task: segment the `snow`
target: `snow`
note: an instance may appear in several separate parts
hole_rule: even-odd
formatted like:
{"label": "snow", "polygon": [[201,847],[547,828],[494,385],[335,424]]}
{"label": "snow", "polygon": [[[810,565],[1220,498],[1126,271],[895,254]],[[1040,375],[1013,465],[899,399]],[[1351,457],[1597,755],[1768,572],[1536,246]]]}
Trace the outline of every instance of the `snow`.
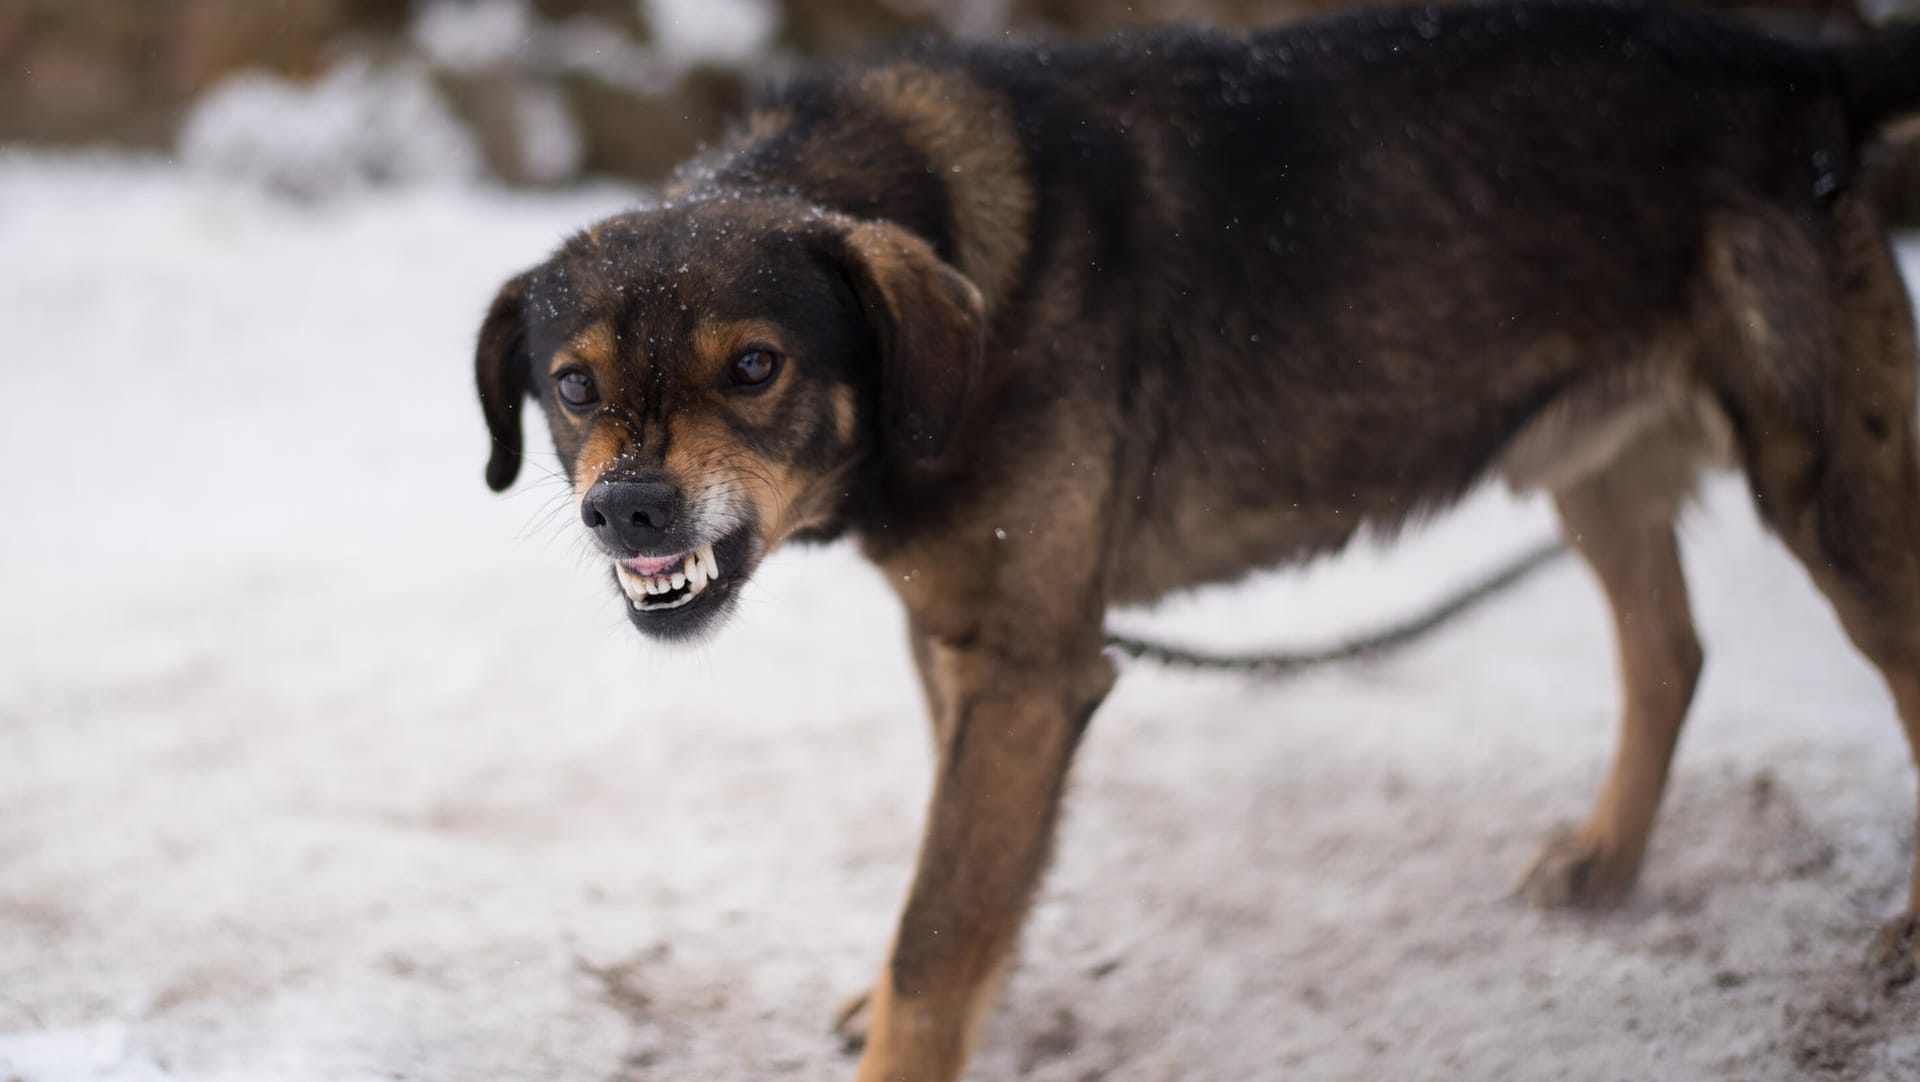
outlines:
{"label": "snow", "polygon": [[680,65],[708,62],[733,65],[742,64],[761,54],[770,43],[779,23],[779,10],[768,0],[640,0],[662,55]]}
{"label": "snow", "polygon": [[[485,433],[470,388],[470,341],[494,288],[574,229],[637,198],[618,188],[536,196],[454,187],[377,190],[305,207],[201,173],[136,162],[13,155],[0,160],[0,307],[8,333],[0,446],[0,1077],[28,1082],[847,1078],[827,1019],[878,965],[915,844],[930,755],[897,607],[877,575],[844,547],[783,552],[766,566],[734,623],[706,646],[674,650],[636,639],[580,534],[548,456],[505,498],[484,490]],[[1585,812],[1610,752],[1614,691],[1605,612],[1585,572],[1563,563],[1402,658],[1276,684],[1131,666],[1095,722],[1077,769],[1059,854],[973,1077],[1042,1080],[1572,1078],[1910,1079],[1920,1072],[1920,1000],[1866,984],[1858,963],[1876,926],[1899,909],[1913,835],[1914,774],[1886,696],[1796,565],[1758,527],[1735,481],[1720,480],[1687,525],[1687,558],[1709,663],[1642,889],[1622,913],[1589,918],[1529,912],[1508,891],[1544,831]],[[1546,508],[1491,492],[1400,544],[1181,600],[1125,624],[1233,648],[1323,640],[1415,608],[1550,530]]]}
{"label": "snow", "polygon": [[410,27],[412,40],[432,63],[457,70],[470,70],[512,65],[536,40],[535,14],[524,0],[428,0],[419,7]]}
{"label": "snow", "polygon": [[481,172],[483,161],[473,138],[444,101],[423,64],[402,62],[380,68],[359,57],[336,62],[320,79],[305,85],[262,70],[250,70],[231,76],[197,101],[183,124],[179,140],[181,159],[197,168],[311,198],[328,197],[379,184],[473,178]]}

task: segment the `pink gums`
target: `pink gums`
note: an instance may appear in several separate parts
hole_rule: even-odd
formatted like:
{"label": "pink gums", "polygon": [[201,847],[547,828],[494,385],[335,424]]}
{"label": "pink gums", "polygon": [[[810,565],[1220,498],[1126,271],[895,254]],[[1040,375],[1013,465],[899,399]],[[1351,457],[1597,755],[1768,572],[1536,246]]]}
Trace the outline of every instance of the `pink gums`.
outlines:
{"label": "pink gums", "polygon": [[642,575],[656,575],[661,572],[676,568],[685,562],[686,553],[662,557],[635,557],[622,562],[630,570]]}

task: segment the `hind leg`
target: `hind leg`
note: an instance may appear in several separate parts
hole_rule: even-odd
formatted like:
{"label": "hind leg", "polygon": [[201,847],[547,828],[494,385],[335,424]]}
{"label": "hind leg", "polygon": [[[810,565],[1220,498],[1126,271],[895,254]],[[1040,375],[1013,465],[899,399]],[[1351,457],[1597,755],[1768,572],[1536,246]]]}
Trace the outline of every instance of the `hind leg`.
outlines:
{"label": "hind leg", "polygon": [[[1906,734],[1915,765],[1920,767],[1920,478],[1914,466],[1915,443],[1911,421],[1901,415],[1889,440],[1894,453],[1837,458],[1826,470],[1812,506],[1798,507],[1791,531],[1781,531],[1835,609],[1851,641],[1881,671]],[[1890,967],[1891,980],[1912,980],[1920,959],[1920,853],[1916,853],[1910,872],[1907,912],[1882,933],[1875,945],[1876,964]]]}
{"label": "hind leg", "polygon": [[1621,690],[1620,738],[1609,775],[1595,807],[1582,826],[1551,839],[1522,879],[1520,889],[1531,903],[1548,907],[1598,907],[1618,902],[1635,883],[1667,777],[1669,765],[1700,671],[1703,657],[1693,626],[1673,523],[1692,478],[1692,447],[1676,429],[1644,442],[1603,472],[1555,493],[1565,536],[1590,565],[1605,592],[1613,617]]}
{"label": "hind leg", "polygon": [[[1850,639],[1881,671],[1906,734],[1915,765],[1920,767],[1920,550],[1920,479],[1910,461],[1897,465],[1890,456],[1875,456],[1878,461],[1837,462],[1825,472],[1816,508],[1805,508],[1788,542],[1833,605]],[[1882,932],[1874,947],[1875,963],[1888,967],[1890,980],[1912,980],[1920,959],[1920,852],[1911,867],[1906,914]],[[1899,459],[1910,460],[1915,450],[1911,424],[1904,418],[1897,420]]]}
{"label": "hind leg", "polygon": [[[1746,418],[1748,471],[1761,515],[1795,553],[1834,608],[1850,640],[1884,675],[1916,765],[1920,767],[1920,442],[1915,433],[1915,368],[1920,359],[1908,297],[1877,224],[1867,212],[1845,201],[1835,212],[1836,230],[1825,264],[1828,286],[1825,320],[1805,319],[1824,330],[1831,352],[1810,370],[1767,350],[1780,336],[1750,336],[1747,344],[1773,385],[1753,381],[1739,389]],[[1877,962],[1890,967],[1890,980],[1912,980],[1920,953],[1920,853],[1911,867],[1907,911],[1876,940]],[[1821,385],[1784,396],[1772,393],[1791,374],[1816,373]]]}

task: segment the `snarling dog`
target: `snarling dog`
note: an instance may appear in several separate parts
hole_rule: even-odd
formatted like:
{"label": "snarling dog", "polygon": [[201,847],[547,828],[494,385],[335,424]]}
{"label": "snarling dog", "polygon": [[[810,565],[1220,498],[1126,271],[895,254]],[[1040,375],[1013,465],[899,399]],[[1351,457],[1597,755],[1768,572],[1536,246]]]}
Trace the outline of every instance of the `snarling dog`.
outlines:
{"label": "snarling dog", "polygon": [[[632,624],[654,638],[684,639],[714,630],[765,557],[786,540],[849,536],[882,568],[904,604],[939,755],[917,873],[870,1003],[860,1080],[947,1080],[959,1075],[1044,863],[1070,757],[1116,674],[1101,649],[1106,608],[1337,550],[1364,524],[1390,528],[1493,477],[1551,494],[1570,540],[1596,573],[1614,611],[1625,706],[1614,769],[1586,825],[1551,842],[1525,879],[1526,894],[1550,906],[1616,901],[1634,882],[1701,662],[1673,525],[1698,471],[1718,461],[1744,469],[1762,519],[1804,563],[1857,646],[1883,671],[1909,738],[1920,747],[1920,460],[1915,435],[1916,328],[1881,226],[1857,192],[1861,148],[1887,119],[1920,105],[1920,31],[1835,48],[1792,45],[1696,13],[1578,2],[1381,11],[1246,37],[1168,31],[1072,48],[936,46],[807,78],[770,93],[731,140],[684,169],[656,204],[594,225],[499,291],[479,336],[477,379],[493,442],[487,481],[504,489],[520,467],[522,402],[537,401]],[[1881,939],[1882,955],[1910,965],[1917,917],[1911,909]]]}

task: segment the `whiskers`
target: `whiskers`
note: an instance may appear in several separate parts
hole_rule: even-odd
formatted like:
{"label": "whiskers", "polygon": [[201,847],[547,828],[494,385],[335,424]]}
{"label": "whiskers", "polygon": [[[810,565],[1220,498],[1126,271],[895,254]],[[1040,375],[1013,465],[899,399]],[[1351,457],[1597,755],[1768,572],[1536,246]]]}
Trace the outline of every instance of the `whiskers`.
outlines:
{"label": "whiskers", "polygon": [[538,471],[538,476],[532,479],[534,487],[544,491],[543,498],[529,513],[514,540],[523,542],[540,536],[549,547],[563,537],[583,567],[604,563],[608,558],[579,526],[577,516],[573,513],[577,507],[577,495],[571,480],[560,464],[560,454],[549,451],[528,451],[523,453],[523,465]]}

